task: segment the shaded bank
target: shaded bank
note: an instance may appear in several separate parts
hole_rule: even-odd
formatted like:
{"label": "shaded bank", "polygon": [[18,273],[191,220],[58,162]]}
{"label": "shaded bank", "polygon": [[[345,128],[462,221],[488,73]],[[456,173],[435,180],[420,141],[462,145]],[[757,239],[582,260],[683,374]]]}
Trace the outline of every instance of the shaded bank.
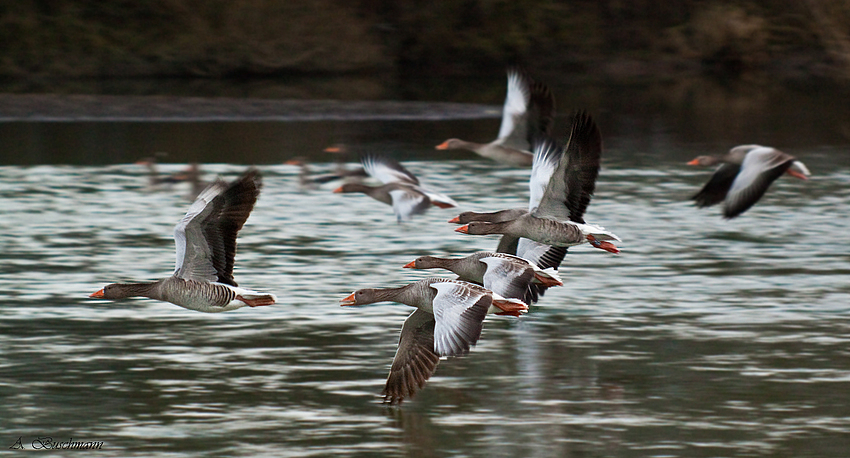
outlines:
{"label": "shaded bank", "polygon": [[490,74],[514,63],[541,70],[581,72],[620,77],[705,72],[736,75],[757,70],[795,77],[813,74],[842,78],[850,77],[850,4],[841,0],[661,1],[532,0],[523,2],[503,0],[472,0],[461,2],[419,2],[412,0],[340,0],[242,1],[153,0],[148,2],[79,0],[57,2],[23,0],[7,3],[0,11],[0,75],[12,78],[39,76],[116,77],[163,76],[249,76],[315,73]]}

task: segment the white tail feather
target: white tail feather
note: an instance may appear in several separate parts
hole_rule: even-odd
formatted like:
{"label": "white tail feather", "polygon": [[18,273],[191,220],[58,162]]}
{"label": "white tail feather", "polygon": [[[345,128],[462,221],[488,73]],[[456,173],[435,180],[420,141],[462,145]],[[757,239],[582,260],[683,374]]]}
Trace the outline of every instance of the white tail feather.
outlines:
{"label": "white tail feather", "polygon": [[808,169],[802,162],[794,160],[790,168],[793,169],[798,172],[807,177],[811,175],[809,170]]}
{"label": "white tail feather", "polygon": [[617,236],[609,231],[605,230],[605,228],[597,225],[591,224],[587,224],[573,223],[578,226],[585,236],[589,235],[593,235],[597,240],[603,241],[607,241],[614,240],[618,242],[623,241]]}
{"label": "white tail feather", "polygon": [[247,299],[254,299],[268,297],[270,296],[276,303],[278,298],[273,293],[265,292],[259,292],[239,287],[230,287],[235,293],[244,297]]}

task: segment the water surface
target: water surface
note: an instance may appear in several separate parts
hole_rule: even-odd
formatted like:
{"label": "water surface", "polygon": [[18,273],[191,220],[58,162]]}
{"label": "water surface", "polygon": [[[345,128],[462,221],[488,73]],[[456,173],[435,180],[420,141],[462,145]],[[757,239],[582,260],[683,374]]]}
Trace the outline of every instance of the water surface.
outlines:
{"label": "water surface", "polygon": [[[572,249],[561,269],[566,285],[552,290],[523,318],[488,317],[481,340],[468,357],[443,361],[426,388],[400,408],[384,407],[379,397],[408,307],[397,304],[342,309],[337,301],[359,287],[401,285],[429,274],[400,268],[420,255],[460,255],[497,246],[495,238],[458,235],[446,221],[457,211],[433,209],[410,224],[397,225],[389,207],[366,197],[299,188],[298,168],[281,164],[294,156],[309,157],[314,172],[332,171],[336,157],[320,150],[337,142],[399,158],[427,184],[452,196],[464,210],[492,210],[526,205],[528,172],[478,159],[471,153],[434,151],[433,146],[450,137],[488,142],[497,132],[505,79],[409,81],[397,86],[357,78],[343,85],[312,78],[305,84],[173,87],[161,80],[129,90],[125,87],[72,88],[63,92],[96,96],[59,117],[44,106],[0,103],[0,203],[0,427],[6,447],[48,436],[57,441],[103,441],[103,456],[408,456],[545,457],[748,456],[845,457],[850,446],[850,250],[850,123],[846,88],[814,83],[781,86],[765,81],[682,80],[614,85],[546,78],[558,100],[557,132],[565,135],[569,111],[586,107],[600,124],[604,138],[603,167],[587,219],[605,226],[623,238],[619,257],[585,246]],[[173,272],[173,227],[189,206],[186,186],[150,190],[145,169],[132,162],[160,151],[162,172],[181,171],[188,162],[200,162],[206,178],[236,176],[252,163],[261,168],[266,186],[240,237],[235,277],[245,287],[272,290],[281,300],[277,306],[209,315],[146,299],[114,303],[86,298],[108,282],[157,279]],[[718,208],[696,209],[688,200],[712,173],[683,165],[696,155],[721,152],[738,143],[767,143],[800,157],[814,173],[808,182],[782,177],[760,202],[737,220],[723,221]],[[131,104],[122,111],[96,95],[227,96],[229,100]],[[258,108],[255,98],[280,100],[284,111]],[[215,118],[217,103],[235,109]]]}
{"label": "water surface", "polygon": [[[382,407],[379,397],[408,307],[396,303],[343,309],[337,301],[359,287],[402,285],[427,274],[400,268],[419,255],[458,255],[496,247],[496,238],[458,235],[446,221],[455,211],[434,209],[409,224],[397,225],[390,208],[366,197],[299,189],[297,167],[262,164],[265,184],[260,200],[240,235],[235,278],[244,286],[275,291],[279,305],[212,315],[146,299],[114,303],[87,299],[87,295],[111,281],[156,279],[172,272],[174,259],[171,231],[189,204],[183,187],[152,191],[147,188],[146,171],[138,165],[0,167],[0,318],[0,417],[7,447],[20,437],[28,448],[35,437],[103,441],[103,456],[176,455],[190,451],[203,456],[777,456],[845,456],[850,444],[850,276],[850,215],[850,169],[825,148],[801,152],[814,176],[807,182],[782,177],[756,206],[736,220],[723,221],[717,208],[698,210],[686,200],[711,174],[641,149],[614,147],[610,148],[586,219],[603,224],[623,238],[619,257],[586,246],[573,248],[561,268],[566,285],[552,290],[523,318],[488,317],[481,340],[468,357],[443,361],[425,389],[399,409]],[[524,205],[528,172],[480,160],[419,160],[406,163],[424,182],[453,196],[464,210],[486,210]],[[244,164],[203,164],[207,176],[236,177]],[[669,155],[690,159],[702,145],[670,146]],[[329,171],[334,165],[320,162],[314,170]],[[165,164],[164,171],[180,170],[184,164]]]}

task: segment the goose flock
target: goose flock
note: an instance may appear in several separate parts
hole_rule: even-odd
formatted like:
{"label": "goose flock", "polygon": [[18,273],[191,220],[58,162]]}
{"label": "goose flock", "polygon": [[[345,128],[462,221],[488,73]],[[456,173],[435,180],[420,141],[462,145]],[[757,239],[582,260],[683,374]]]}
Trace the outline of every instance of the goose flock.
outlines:
{"label": "goose flock", "polygon": [[[382,302],[396,302],[416,308],[402,324],[397,350],[383,392],[384,402],[395,405],[409,399],[425,386],[441,359],[466,355],[480,338],[486,315],[493,314],[520,317],[551,288],[564,285],[557,271],[569,248],[585,244],[617,255],[619,236],[601,226],[584,221],[584,215],[594,193],[602,154],[602,135],[592,116],[583,110],[573,114],[568,136],[563,144],[553,133],[554,99],[548,87],[515,70],[509,70],[507,94],[497,139],[484,145],[451,138],[436,147],[440,149],[466,149],[493,160],[517,166],[530,166],[529,207],[460,213],[447,222],[460,225],[454,231],[470,235],[501,234],[494,251],[478,251],[462,257],[419,256],[400,268],[443,269],[454,273],[458,278],[428,277],[402,286],[358,289],[339,301],[342,306],[360,306]],[[89,296],[93,298],[115,300],[131,297],[149,297],[201,312],[222,312],[244,307],[256,307],[276,304],[275,294],[239,287],[233,277],[237,235],[252,211],[262,188],[261,172],[252,167],[232,182],[216,180],[200,191],[181,221],[175,226],[176,266],[172,276],[154,282],[109,284]],[[811,174],[801,161],[776,149],[758,145],[740,145],[721,156],[700,156],[687,164],[719,167],[705,186],[692,198],[700,208],[723,202],[723,217],[736,218],[755,204],[774,181],[785,173],[804,180]],[[340,163],[335,173],[311,177],[306,161],[298,158],[287,163],[301,166],[300,184],[311,189],[332,181],[342,181],[333,193],[361,193],[392,207],[398,223],[406,222],[434,206],[445,209],[459,206],[452,198],[423,185],[416,176],[392,158],[366,154],[359,160],[363,168],[350,170]],[[344,146],[325,151],[345,152]],[[377,180],[379,185],[366,184],[367,179]],[[186,179],[186,173],[168,179]],[[154,177],[153,161],[147,162]]]}

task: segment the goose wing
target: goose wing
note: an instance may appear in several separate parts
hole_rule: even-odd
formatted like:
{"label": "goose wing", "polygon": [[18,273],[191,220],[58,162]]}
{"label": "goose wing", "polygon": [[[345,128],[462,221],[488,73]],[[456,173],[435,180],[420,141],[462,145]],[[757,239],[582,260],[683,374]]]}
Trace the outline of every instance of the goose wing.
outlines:
{"label": "goose wing", "polygon": [[401,221],[409,221],[413,215],[422,214],[429,208],[430,202],[426,195],[421,192],[414,187],[399,184],[388,192],[392,200],[392,204],[393,210],[397,217]]}
{"label": "goose wing", "polygon": [[524,151],[528,151],[527,124],[528,107],[531,95],[529,79],[518,70],[512,69],[508,71],[508,79],[507,92],[502,113],[502,120],[496,142],[505,146]]}
{"label": "goose wing", "polygon": [[750,151],[745,157],[741,165],[740,171],[734,179],[725,198],[724,207],[724,217],[729,218],[734,218],[748,209],[762,197],[770,185],[790,168],[794,162],[794,158],[778,150],[767,147],[762,147]]}
{"label": "goose wing", "polygon": [[527,261],[511,256],[490,256],[479,260],[487,265],[487,269],[484,275],[483,282],[484,287],[503,297],[524,300],[534,277],[534,271]]}
{"label": "goose wing", "polygon": [[583,216],[594,192],[596,180],[599,172],[602,143],[601,133],[593,120],[588,113],[581,111],[574,116],[571,131],[566,150],[548,183],[535,213],[536,216],[549,216],[561,221],[570,221],[583,223]]}
{"label": "goose wing", "polygon": [[560,162],[564,152],[563,150],[555,141],[548,137],[540,137],[535,140],[533,151],[533,158],[532,169],[529,181],[529,211],[532,211],[538,207],[549,183]]}
{"label": "goose wing", "polygon": [[440,357],[434,350],[434,342],[435,318],[433,314],[417,308],[405,321],[401,329],[397,351],[393,360],[383,393],[385,402],[392,404],[400,404],[405,399],[411,397],[424,386],[437,367]]}
{"label": "goose wing", "polygon": [[555,108],[555,102],[553,94],[545,84],[539,82],[535,82],[517,70],[508,70],[508,90],[502,114],[502,121],[496,143],[511,148],[522,151],[528,151],[535,137],[541,135],[549,135],[554,124]]}
{"label": "goose wing", "polygon": [[492,302],[492,294],[485,289],[469,283],[457,281],[433,281],[428,285],[437,291],[436,295],[433,300],[433,309],[436,322],[434,333],[434,348],[436,353],[441,356],[456,356],[463,355],[469,352],[470,346],[475,344],[479,338],[483,325],[483,321]]}
{"label": "goose wing", "polygon": [[703,186],[699,192],[692,197],[698,207],[707,207],[723,202],[741,169],[740,165],[728,163],[724,163],[718,167],[707,183]]}
{"label": "goose wing", "polygon": [[[564,150],[551,139],[545,136],[536,138],[534,149],[534,158],[531,175],[529,182],[530,197],[529,202],[529,211],[533,211],[538,208],[548,185],[564,156]],[[543,268],[551,267],[558,269],[567,252],[567,247],[554,247],[521,237],[517,243],[514,251],[516,255],[533,263]],[[541,285],[531,284],[524,301],[529,304],[537,302],[547,288]]]}
{"label": "goose wing", "polygon": [[400,183],[410,185],[420,185],[419,180],[414,175],[395,160],[390,158],[376,155],[366,155],[361,158],[361,163],[366,171],[369,175],[385,184],[396,183]]}
{"label": "goose wing", "polygon": [[530,99],[526,117],[526,125],[527,125],[525,142],[529,147],[533,144],[533,140],[540,136],[547,136],[551,135],[554,123],[555,111],[555,100],[553,94],[545,84],[536,81],[531,83],[530,92]]}
{"label": "goose wing", "polygon": [[559,247],[547,245],[522,237],[519,241],[516,255],[532,263],[542,269],[551,268],[557,269],[565,257],[568,250],[567,247]]}
{"label": "goose wing", "polygon": [[517,254],[520,238],[514,236],[506,235],[502,235],[496,248],[496,252],[510,254]]}
{"label": "goose wing", "polygon": [[[520,238],[517,248],[517,255],[539,267],[540,269],[553,268],[557,270],[564,259],[568,251],[568,247],[563,247],[546,245],[526,238]],[[541,296],[543,296],[548,287],[537,283],[531,283],[529,286],[529,291],[524,300],[527,304],[532,304],[537,302]]]}
{"label": "goose wing", "polygon": [[215,210],[212,201],[227,189],[227,183],[222,180],[217,180],[200,193],[180,222],[174,227],[174,236],[176,251],[175,275],[188,279],[193,279],[201,281],[217,281],[217,274],[215,267],[212,263],[212,250],[205,238],[200,222]]}
{"label": "goose wing", "polygon": [[237,286],[232,274],[236,249],[236,237],[251,212],[258,197],[262,183],[259,170],[251,169],[230,184],[219,179],[201,192],[184,217],[175,227],[174,234],[176,249],[176,263],[174,275],[184,279],[203,281],[214,281]]}

